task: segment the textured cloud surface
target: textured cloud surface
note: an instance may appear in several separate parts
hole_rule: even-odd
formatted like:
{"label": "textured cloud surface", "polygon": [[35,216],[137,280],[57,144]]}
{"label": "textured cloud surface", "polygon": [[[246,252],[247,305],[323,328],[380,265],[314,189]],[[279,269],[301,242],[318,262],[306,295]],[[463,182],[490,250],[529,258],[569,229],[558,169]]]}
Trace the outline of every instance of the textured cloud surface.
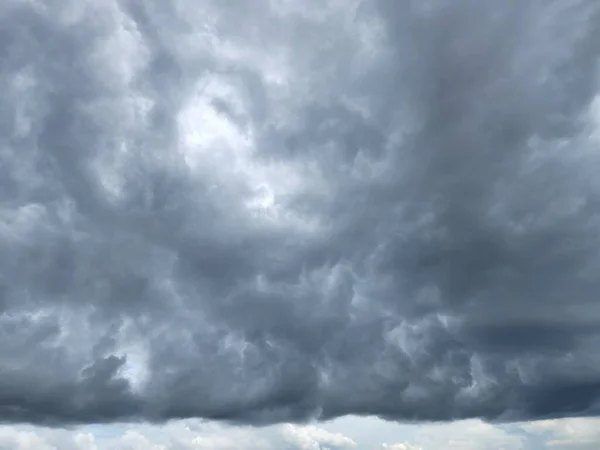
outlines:
{"label": "textured cloud surface", "polygon": [[242,448],[252,450],[433,450],[441,448],[449,450],[596,450],[600,442],[599,418],[573,418],[514,424],[490,424],[475,420],[457,421],[449,423],[412,425],[387,422],[373,418],[346,417],[314,426],[290,425],[274,425],[261,428],[231,426],[194,420],[182,420],[159,425],[153,424],[106,425],[82,426],[75,429],[52,429],[27,425],[0,425],[0,448],[15,450],[235,450]]}
{"label": "textured cloud surface", "polygon": [[86,423],[195,417],[258,424],[324,419],[353,414],[412,421],[472,418],[511,420],[600,414],[600,144],[600,3],[595,0],[476,0],[378,1],[202,0],[4,0],[0,6],[0,421],[50,424]]}

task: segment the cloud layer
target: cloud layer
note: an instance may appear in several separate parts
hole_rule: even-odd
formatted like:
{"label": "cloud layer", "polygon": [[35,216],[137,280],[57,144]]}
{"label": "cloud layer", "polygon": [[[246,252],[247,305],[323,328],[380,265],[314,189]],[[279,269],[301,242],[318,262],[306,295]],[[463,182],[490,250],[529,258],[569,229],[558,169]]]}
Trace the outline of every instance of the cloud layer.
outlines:
{"label": "cloud layer", "polygon": [[600,406],[599,200],[600,136],[600,4],[594,0],[424,1],[309,1],[301,8],[289,0],[232,1],[150,0],[8,0],[0,5],[0,284],[0,421],[50,424],[89,423],[195,417],[258,424],[331,418],[354,413],[408,421],[459,419],[516,420],[599,414]]}
{"label": "cloud layer", "polygon": [[442,448],[450,450],[538,450],[545,449],[568,450],[595,450],[600,442],[599,419],[581,418],[563,419],[505,425],[494,425],[473,420],[431,425],[403,425],[371,418],[348,417],[313,426],[291,425],[276,425],[260,428],[230,426],[193,420],[185,420],[159,425],[132,424],[128,425],[81,426],[76,429],[53,429],[22,425],[0,426],[0,447],[18,450],[53,450],[58,448],[68,450],[234,450],[242,447],[252,450],[431,450]]}

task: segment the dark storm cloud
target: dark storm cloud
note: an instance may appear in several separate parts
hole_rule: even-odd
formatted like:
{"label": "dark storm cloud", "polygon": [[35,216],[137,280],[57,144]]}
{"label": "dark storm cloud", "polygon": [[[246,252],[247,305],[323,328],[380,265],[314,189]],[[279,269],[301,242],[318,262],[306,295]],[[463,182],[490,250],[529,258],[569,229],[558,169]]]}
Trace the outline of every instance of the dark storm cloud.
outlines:
{"label": "dark storm cloud", "polygon": [[323,419],[349,414],[377,415],[398,420],[446,420],[470,417],[501,420],[599,414],[600,403],[600,309],[597,274],[600,267],[599,104],[600,6],[593,0],[308,2],[300,9],[288,1],[226,2],[11,0],[0,5],[0,336],[0,419],[5,422],[70,423],[198,417],[253,423]]}

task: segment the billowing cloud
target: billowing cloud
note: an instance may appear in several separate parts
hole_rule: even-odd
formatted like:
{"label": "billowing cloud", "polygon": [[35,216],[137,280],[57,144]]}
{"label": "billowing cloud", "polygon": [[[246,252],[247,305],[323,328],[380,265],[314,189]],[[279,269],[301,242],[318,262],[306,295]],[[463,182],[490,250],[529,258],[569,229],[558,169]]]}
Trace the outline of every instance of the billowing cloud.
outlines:
{"label": "billowing cloud", "polygon": [[223,426],[213,423],[200,423],[196,421],[179,421],[160,426],[133,424],[119,429],[114,425],[108,425],[102,428],[92,429],[81,427],[77,430],[6,426],[0,428],[0,448],[9,448],[17,450],[50,450],[59,448],[69,450],[235,450],[241,448],[247,448],[251,450],[323,450],[350,450],[356,448],[356,443],[346,436],[315,426],[302,426],[289,424],[260,428]]}
{"label": "billowing cloud", "polygon": [[[0,426],[0,448],[9,448],[19,450],[48,450],[52,449],[79,450],[232,450],[242,448],[254,450],[356,450],[435,450],[441,448],[452,450],[484,450],[513,449],[522,450],[553,449],[568,450],[597,448],[600,438],[598,431],[598,419],[583,418],[550,420],[517,424],[488,424],[476,419],[442,424],[400,424],[372,418],[347,417],[316,425],[279,424],[265,427],[233,426],[220,423],[192,420],[175,421],[164,424],[144,424],[79,426],[73,429],[48,428],[24,425]],[[371,430],[364,434],[361,430]]]}
{"label": "billowing cloud", "polygon": [[259,0],[254,2],[205,0],[8,0],[0,4],[0,336],[0,420],[48,425],[199,418],[258,424],[327,419],[354,413],[410,422],[475,418],[503,421],[593,415],[600,413],[600,304],[597,297],[600,264],[599,105],[600,5],[596,0],[318,1]]}

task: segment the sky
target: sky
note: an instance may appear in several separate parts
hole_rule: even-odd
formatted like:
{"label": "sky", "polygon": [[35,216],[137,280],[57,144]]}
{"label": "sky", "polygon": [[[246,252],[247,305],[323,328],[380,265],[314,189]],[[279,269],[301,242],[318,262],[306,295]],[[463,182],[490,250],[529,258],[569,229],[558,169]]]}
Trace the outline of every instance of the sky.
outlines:
{"label": "sky", "polygon": [[600,443],[600,203],[600,2],[586,0],[2,0],[0,10],[0,450],[208,449],[290,450],[591,449]]}

